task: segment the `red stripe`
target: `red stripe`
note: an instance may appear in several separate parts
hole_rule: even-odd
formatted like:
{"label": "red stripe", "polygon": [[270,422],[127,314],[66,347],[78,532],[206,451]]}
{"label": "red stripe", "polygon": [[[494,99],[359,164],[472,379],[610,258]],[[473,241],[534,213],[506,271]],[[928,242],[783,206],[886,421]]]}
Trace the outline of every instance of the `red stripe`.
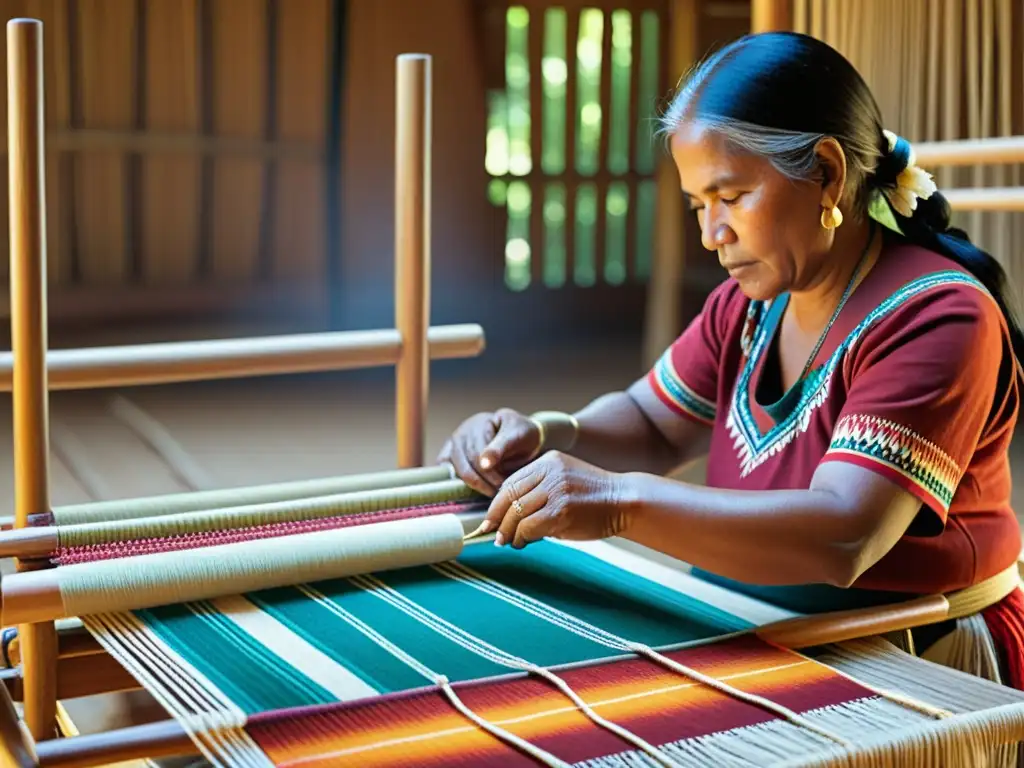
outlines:
{"label": "red stripe", "polygon": [[1017,690],[1024,690],[1024,594],[1019,587],[998,603],[983,610],[982,614],[993,640],[1005,678],[1002,683]]}
{"label": "red stripe", "polygon": [[675,414],[688,419],[704,426],[712,426],[714,423],[714,419],[706,419],[687,409],[682,406],[667,393],[660,382],[654,369],[651,369],[647,375],[648,381],[652,389],[660,401],[664,404]]}
{"label": "red stripe", "polygon": [[162,538],[152,538],[73,547],[61,547],[56,562],[60,565],[64,565],[182,550],[351,527],[359,525],[445,514],[463,513],[487,508],[483,502],[466,502],[425,505],[417,507],[385,510],[300,521],[289,521],[239,529],[195,533]]}
{"label": "red stripe", "polygon": [[[535,764],[513,748],[478,729],[456,711],[443,692],[436,689],[421,690],[329,706],[254,715],[246,729],[278,765],[313,765],[308,762],[290,762],[302,755],[323,755],[325,764],[347,764],[381,768],[406,764],[414,754],[416,766],[487,765],[508,766]],[[656,746],[778,719],[773,712],[700,685],[647,659],[628,659],[555,671],[575,692],[616,723]],[[667,657],[711,676],[732,674],[727,683],[764,697],[798,713],[872,697],[872,692],[819,664],[749,636],[707,646],[666,653]],[[635,749],[631,744],[586,719],[580,713],[532,719],[528,715],[573,706],[570,700],[545,681],[535,677],[518,677],[454,685],[457,695],[468,708],[485,719],[513,716],[514,722],[504,726],[537,747],[572,763]],[[408,736],[412,733],[439,733],[448,728],[457,732],[396,747],[358,752],[332,763],[328,755],[342,748]],[[753,672],[741,678],[735,675],[746,670]]]}

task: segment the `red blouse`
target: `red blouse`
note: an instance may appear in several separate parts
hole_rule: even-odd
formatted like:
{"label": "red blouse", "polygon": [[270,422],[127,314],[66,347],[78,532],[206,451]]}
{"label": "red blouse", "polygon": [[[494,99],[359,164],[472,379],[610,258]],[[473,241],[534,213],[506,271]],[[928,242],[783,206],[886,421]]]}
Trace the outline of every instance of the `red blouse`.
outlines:
{"label": "red blouse", "polygon": [[874,267],[851,296],[827,336],[807,375],[780,398],[771,393],[778,379],[775,334],[787,295],[768,303],[748,301],[731,279],[716,288],[695,320],[650,371],[649,380],[661,399],[680,416],[713,426],[707,473],[708,486],[745,490],[806,489],[821,462],[849,462],[878,473],[921,499],[922,512],[896,546],[858,580],[856,588],[916,594],[953,591],[989,577],[1014,563],[1021,548],[1020,529],[1010,504],[1011,482],[1008,454],[1019,407],[1017,370],[1005,322],[994,300],[976,279],[954,263],[931,251],[899,242],[888,245]]}

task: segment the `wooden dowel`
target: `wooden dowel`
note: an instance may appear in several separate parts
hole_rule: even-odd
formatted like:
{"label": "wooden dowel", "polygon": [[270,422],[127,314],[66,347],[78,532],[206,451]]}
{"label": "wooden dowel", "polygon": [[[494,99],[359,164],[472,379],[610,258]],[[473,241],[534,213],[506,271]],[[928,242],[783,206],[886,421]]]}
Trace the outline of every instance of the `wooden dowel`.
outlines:
{"label": "wooden dowel", "polygon": [[42,768],[90,768],[138,759],[151,759],[194,756],[198,753],[195,745],[176,721],[167,720],[100,733],[51,740],[36,745],[38,764]]}
{"label": "wooden dowel", "polygon": [[[106,651],[88,631],[84,626],[74,620],[64,621],[65,626],[57,625],[58,660],[62,660],[101,655],[106,655]],[[16,633],[7,645],[7,657],[13,667],[20,665],[20,641]]]}
{"label": "wooden dowel", "polygon": [[[342,516],[354,521],[368,513],[415,506],[427,503],[470,502],[474,494],[460,479],[446,479],[440,481],[377,489],[333,493],[302,498],[185,512],[62,526],[43,526],[0,532],[0,557],[20,557],[38,560],[58,555],[59,546],[94,545],[109,545],[145,539],[159,539],[187,532],[195,534],[246,530],[256,525],[290,524]],[[200,542],[193,542],[192,547],[202,546]]]}
{"label": "wooden dowel", "polygon": [[806,616],[789,619],[761,627],[755,632],[762,639],[790,649],[798,649],[888,633],[938,622],[947,618],[949,607],[947,599],[941,595],[920,598],[892,605]]}
{"label": "wooden dowel", "polygon": [[0,532],[0,558],[36,559],[49,557],[56,552],[59,546],[58,528],[54,526],[36,527],[29,526]]}
{"label": "wooden dowel", "polygon": [[21,721],[15,708],[14,703],[6,685],[0,685],[0,766],[7,768],[34,768],[39,765],[34,742]]}
{"label": "wooden dowel", "polygon": [[916,161],[921,166],[925,168],[982,164],[1005,165],[1024,163],[1024,136],[1012,136],[975,139],[924,142],[913,145]]}
{"label": "wooden dowel", "polygon": [[429,326],[431,255],[430,247],[431,123],[431,57],[423,54],[404,54],[397,58],[395,189],[395,308],[396,327],[401,337],[401,350],[396,368],[396,404],[397,466],[402,467],[421,466],[424,461],[426,414],[429,385],[429,362],[426,337]]}
{"label": "wooden dowel", "polygon": [[[60,569],[43,569],[37,571],[12,574],[0,582],[0,624],[7,625],[17,624],[22,667],[24,672],[27,700],[33,685],[38,685],[28,674],[29,653],[31,646],[27,641],[26,628],[32,629],[50,623],[67,615],[60,592]],[[54,628],[54,669],[56,669],[56,632]]]}
{"label": "wooden dowel", "polygon": [[[49,351],[47,363],[48,385],[51,390],[74,390],[145,385],[358,369],[397,364],[402,356],[402,336],[397,329],[287,335],[253,338],[159,343]],[[484,347],[484,330],[476,324],[458,324],[430,328],[427,334],[427,353],[431,359],[467,358],[479,355]],[[12,353],[0,353],[0,391],[9,391],[13,381],[14,359]]]}
{"label": "wooden dowel", "polygon": [[[13,416],[15,486],[15,527],[26,527],[31,515],[49,512],[49,466],[46,301],[46,221],[45,208],[43,34],[41,21],[30,19],[13,19],[7,23],[10,270]],[[19,626],[25,692],[24,721],[36,740],[53,736],[56,719],[56,637],[54,625]],[[19,561],[18,570],[24,570],[25,564]]]}
{"label": "wooden dowel", "polygon": [[[52,513],[34,516],[31,526],[44,527],[140,518],[274,502],[305,499],[332,494],[385,489],[395,489],[452,479],[450,468],[440,465],[398,470],[387,470],[340,476],[307,479],[260,485],[229,487],[210,490],[175,493],[84,503],[55,507]],[[0,518],[0,530],[7,531],[13,527],[13,517]]]}
{"label": "wooden dowel", "polygon": [[792,12],[791,8],[792,0],[752,0],[751,7],[751,32],[756,33],[789,30],[792,26]]}
{"label": "wooden dowel", "polygon": [[1024,211],[1024,187],[990,187],[988,188],[964,188],[941,190],[953,210],[964,211],[991,211],[1014,212]]}

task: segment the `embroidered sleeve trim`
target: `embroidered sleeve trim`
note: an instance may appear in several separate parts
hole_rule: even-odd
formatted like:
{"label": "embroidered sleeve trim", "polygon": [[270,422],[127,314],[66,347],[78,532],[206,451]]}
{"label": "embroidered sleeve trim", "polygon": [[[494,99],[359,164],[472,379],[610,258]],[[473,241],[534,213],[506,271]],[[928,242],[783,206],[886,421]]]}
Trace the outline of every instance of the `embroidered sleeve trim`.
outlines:
{"label": "embroidered sleeve trim", "polygon": [[910,429],[892,421],[869,415],[850,415],[842,418],[835,428],[830,446],[823,460],[844,460],[880,472],[912,493],[941,514],[947,513],[963,473],[957,462],[938,446]]}
{"label": "embroidered sleeve trim", "polygon": [[696,420],[704,424],[710,425],[714,423],[717,408],[715,402],[700,395],[687,385],[678,374],[671,362],[671,349],[666,351],[651,370],[649,380],[656,394],[670,409],[679,414]]}

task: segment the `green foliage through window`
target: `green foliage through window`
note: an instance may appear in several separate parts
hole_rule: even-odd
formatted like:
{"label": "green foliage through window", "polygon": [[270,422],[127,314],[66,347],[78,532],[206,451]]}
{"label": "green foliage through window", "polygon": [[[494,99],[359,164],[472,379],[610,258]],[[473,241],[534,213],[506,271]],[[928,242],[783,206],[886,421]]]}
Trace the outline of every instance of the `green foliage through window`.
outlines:
{"label": "green foliage through window", "polygon": [[[575,39],[569,40],[570,20],[564,8],[549,8],[532,17],[525,7],[513,6],[506,11],[505,90],[490,92],[485,167],[491,178],[487,192],[491,203],[506,210],[505,284],[512,290],[526,289],[536,273],[547,288],[566,285],[623,284],[628,278],[644,282],[649,275],[653,242],[655,145],[652,134],[659,83],[659,19],[655,12],[583,10],[579,13]],[[539,89],[531,85],[529,40],[531,24],[542,24]],[[610,50],[608,104],[601,107],[603,57]],[[598,263],[598,210],[604,211],[603,259]],[[530,221],[535,214],[541,218],[541,242],[532,242]],[[530,147],[534,120],[539,120],[540,148]],[[539,115],[531,109],[531,88],[540,94]],[[632,156],[629,151],[631,129],[636,132]],[[570,95],[575,106],[570,115]]]}

